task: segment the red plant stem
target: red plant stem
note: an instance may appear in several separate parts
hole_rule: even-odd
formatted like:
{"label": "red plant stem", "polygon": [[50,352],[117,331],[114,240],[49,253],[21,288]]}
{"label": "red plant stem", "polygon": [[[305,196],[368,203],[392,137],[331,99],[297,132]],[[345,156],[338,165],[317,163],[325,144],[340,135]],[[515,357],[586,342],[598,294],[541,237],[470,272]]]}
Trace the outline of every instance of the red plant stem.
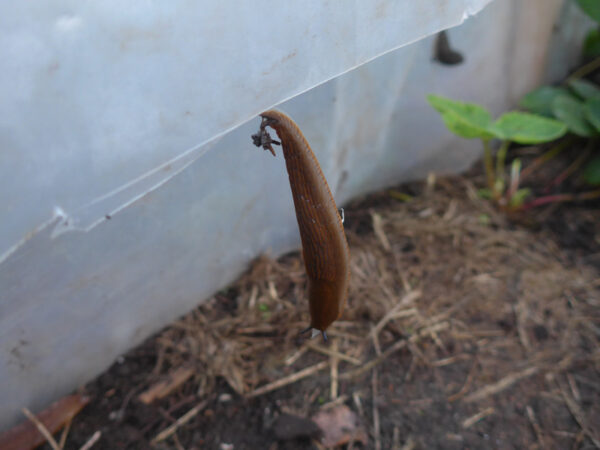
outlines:
{"label": "red plant stem", "polygon": [[523,205],[521,209],[526,210],[541,206],[550,203],[556,203],[561,202],[574,201],[575,199],[574,195],[570,194],[556,194],[537,198]]}
{"label": "red plant stem", "polygon": [[549,192],[552,187],[562,184],[565,180],[579,168],[588,157],[590,153],[590,147],[589,145],[580,156],[570,165],[553,180],[548,184],[544,190],[544,192]]}
{"label": "red plant stem", "polygon": [[522,206],[522,210],[527,210],[547,204],[552,203],[556,203],[573,201],[577,201],[590,200],[600,198],[600,189],[596,190],[590,191],[579,194],[560,194],[550,195],[542,197],[537,198],[527,203]]}
{"label": "red plant stem", "polygon": [[522,170],[520,177],[521,181],[531,175],[534,171],[547,162],[551,160],[559,154],[570,145],[574,140],[567,138],[562,141],[540,156],[534,159],[527,167]]}

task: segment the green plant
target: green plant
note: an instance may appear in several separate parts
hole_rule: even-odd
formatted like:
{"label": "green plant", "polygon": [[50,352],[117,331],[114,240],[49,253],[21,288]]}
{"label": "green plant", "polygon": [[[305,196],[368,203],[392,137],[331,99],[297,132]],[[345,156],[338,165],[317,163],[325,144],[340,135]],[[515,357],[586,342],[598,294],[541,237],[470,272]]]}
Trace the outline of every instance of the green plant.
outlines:
{"label": "green plant", "polygon": [[[449,130],[461,137],[470,139],[477,138],[482,141],[484,152],[484,166],[487,184],[487,188],[480,191],[480,196],[492,199],[502,206],[513,209],[520,207],[530,193],[530,189],[519,189],[519,182],[521,167],[520,159],[515,159],[512,163],[509,184],[505,178],[504,167],[507,153],[511,143],[525,144],[538,144],[553,141],[563,136],[567,131],[567,126],[559,121],[542,115],[513,111],[507,113],[494,121],[488,111],[480,105],[465,103],[434,95],[429,95],[426,100],[440,113],[445,124]],[[499,140],[500,144],[494,159],[491,143],[493,139]]]}
{"label": "green plant", "polygon": [[[519,187],[521,181],[574,143],[578,141],[584,149],[567,168],[548,184],[546,191],[560,184],[583,166],[582,180],[590,186],[600,186],[600,155],[592,155],[597,150],[600,133],[600,86],[583,78],[600,68],[600,0],[576,0],[581,9],[598,24],[586,37],[583,47],[583,53],[585,57],[594,59],[577,70],[560,86],[541,86],[523,97],[519,105],[528,112],[511,111],[493,121],[490,113],[480,105],[461,102],[433,95],[427,97],[430,104],[440,113],[447,128],[456,135],[469,139],[477,138],[482,141],[484,150],[484,164],[487,186],[479,192],[482,197],[492,199],[500,206],[508,210],[527,209],[547,203],[600,198],[600,189],[576,194],[559,194],[547,195],[525,202],[531,194],[531,189]],[[522,171],[519,158],[512,160],[508,185],[505,178],[505,161],[511,143],[522,144],[540,144],[557,140],[555,145],[536,159]],[[491,143],[492,139],[500,142],[494,158]],[[568,132],[569,138],[558,140]]]}
{"label": "green plant", "polygon": [[[576,139],[588,141],[587,145],[581,145],[586,149],[575,158],[574,162],[551,182],[549,187],[558,185],[584,165],[582,180],[591,186],[600,186],[600,156],[593,156],[593,152],[598,148],[597,142],[600,135],[600,86],[588,81],[570,76],[562,87],[544,86],[538,88],[524,96],[520,103],[520,106],[534,113],[542,114],[548,117],[557,119],[565,124],[570,132]],[[561,194],[559,201],[568,201],[572,198],[566,194]],[[555,157],[558,153],[546,156],[543,162]]]}
{"label": "green plant", "polygon": [[533,113],[560,120],[567,125],[570,132],[578,136],[586,138],[600,136],[600,87],[588,81],[579,79],[570,79],[565,87],[542,86],[524,96],[520,103],[521,107]]}
{"label": "green plant", "polygon": [[[585,57],[592,58],[600,57],[600,28],[597,27],[589,32],[588,33],[585,39],[583,47],[583,53]],[[591,18],[600,24],[600,2],[597,0],[576,0],[582,10]]]}

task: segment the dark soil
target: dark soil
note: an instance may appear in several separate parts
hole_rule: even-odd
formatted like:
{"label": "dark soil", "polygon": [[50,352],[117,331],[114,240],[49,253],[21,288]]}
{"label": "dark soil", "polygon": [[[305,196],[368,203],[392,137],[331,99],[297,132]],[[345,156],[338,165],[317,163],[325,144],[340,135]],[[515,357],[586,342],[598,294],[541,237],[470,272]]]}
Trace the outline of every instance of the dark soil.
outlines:
{"label": "dark soil", "polygon": [[[359,418],[368,435],[367,443],[346,444],[348,448],[441,449],[560,449],[593,448],[600,435],[600,246],[597,205],[583,204],[552,206],[531,212],[526,224],[511,221],[473,193],[480,180],[476,174],[439,180],[435,186],[415,183],[394,189],[414,196],[411,202],[398,201],[390,190],[348,205],[345,224],[352,252],[352,287],[345,315],[331,329],[329,343],[297,336],[308,321],[303,267],[298,252],[274,261],[261,257],[238,282],[120,359],[110,369],[84,388],[94,400],[74,419],[65,448],[79,448],[99,429],[102,434],[94,449],[196,448],[219,449],[322,449],[318,438],[290,436],[287,441],[278,418],[285,414],[308,419],[321,409],[347,405]],[[146,406],[137,396],[180,366],[189,364],[195,369],[194,375],[167,397]],[[257,388],[322,362],[328,365],[307,377],[267,393],[251,397]],[[198,405],[197,414],[162,442],[151,444],[153,438]],[[321,353],[318,348],[335,349],[359,363],[353,364]],[[384,318],[393,308],[397,315],[388,320]],[[371,331],[378,324],[382,325],[375,337]],[[364,366],[375,359],[380,364]]]}

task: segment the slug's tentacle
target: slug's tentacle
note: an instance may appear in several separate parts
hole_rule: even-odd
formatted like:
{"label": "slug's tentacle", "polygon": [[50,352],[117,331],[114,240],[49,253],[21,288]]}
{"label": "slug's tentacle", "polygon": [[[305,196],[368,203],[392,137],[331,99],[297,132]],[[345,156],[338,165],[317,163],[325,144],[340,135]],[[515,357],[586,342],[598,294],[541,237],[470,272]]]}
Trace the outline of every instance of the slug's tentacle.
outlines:
{"label": "slug's tentacle", "polygon": [[302,245],[305,265],[308,279],[311,328],[318,329],[326,340],[326,328],[342,314],[347,295],[349,280],[349,250],[342,222],[344,213],[339,213],[331,192],[317,160],[308,143],[297,125],[286,115],[278,111],[271,110],[261,114],[263,119],[258,133],[252,135],[254,144],[275,154],[272,144],[280,145],[278,141],[273,140],[266,129],[267,125],[275,130],[281,142],[290,183]]}

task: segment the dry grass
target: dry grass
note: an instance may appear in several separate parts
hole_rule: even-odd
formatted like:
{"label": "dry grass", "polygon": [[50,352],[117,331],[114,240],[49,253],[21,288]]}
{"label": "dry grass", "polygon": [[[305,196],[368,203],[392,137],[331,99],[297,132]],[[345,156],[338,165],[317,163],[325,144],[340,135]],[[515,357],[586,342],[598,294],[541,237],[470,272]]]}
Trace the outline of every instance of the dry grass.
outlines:
{"label": "dry grass", "polygon": [[[449,402],[475,403],[470,414],[461,419],[464,428],[475,427],[482,420],[494,420],[498,413],[490,402],[505,391],[534,378],[538,380],[533,397],[545,394],[563,400],[565,405],[593,443],[599,438],[568,381],[571,369],[587,363],[598,373],[600,365],[599,337],[600,333],[598,273],[589,267],[571,261],[548,236],[513,226],[476,196],[474,188],[466,178],[441,179],[435,189],[405,204],[383,195],[346,209],[346,227],[352,255],[351,293],[343,317],[328,330],[331,344],[297,335],[309,323],[303,263],[297,253],[277,260],[260,257],[233,287],[215,297],[163,332],[157,339],[159,359],[149,383],[171,370],[191,363],[196,368],[195,381],[201,396],[214,390],[216,377],[222,377],[239,395],[255,397],[329,368],[330,399],[336,401],[341,380],[347,380],[346,393],[352,398],[353,382],[367,373],[377,383],[376,367],[399,352],[409,355],[412,362],[398,375],[399,383],[409,381],[420,367],[436,371],[461,362],[469,368],[461,380],[440,378]],[[550,430],[545,430],[529,405],[526,414],[541,446],[551,443]],[[379,444],[379,423],[377,419],[375,438]]]}

